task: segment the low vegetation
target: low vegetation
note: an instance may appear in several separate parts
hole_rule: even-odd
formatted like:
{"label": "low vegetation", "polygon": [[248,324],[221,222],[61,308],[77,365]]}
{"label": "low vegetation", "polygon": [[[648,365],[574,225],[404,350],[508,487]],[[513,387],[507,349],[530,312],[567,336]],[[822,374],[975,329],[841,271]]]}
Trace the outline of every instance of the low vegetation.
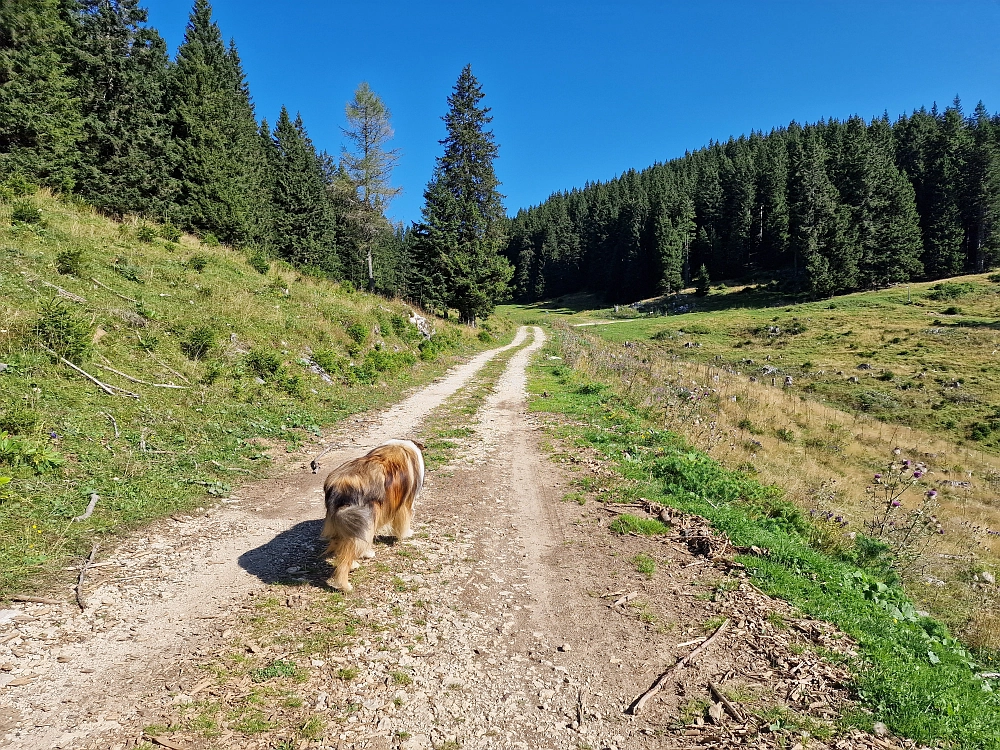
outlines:
{"label": "low vegetation", "polygon": [[[40,214],[40,222],[11,222],[13,203],[0,201],[0,586],[0,596],[44,582],[46,575],[103,539],[154,518],[182,510],[191,511],[248,478],[266,473],[283,452],[294,451],[346,415],[395,401],[402,390],[437,376],[459,355],[487,347],[475,330],[436,319],[437,334],[426,340],[409,320],[410,307],[302,274],[283,263],[269,263],[263,274],[242,253],[223,246],[211,247],[189,235],[178,236],[166,225],[115,223],[76,203],[39,193],[29,198]],[[507,337],[511,327],[502,320],[489,320],[490,339]],[[92,516],[77,521],[95,493],[99,498]]]}
{"label": "low vegetation", "polygon": [[[830,621],[857,641],[859,652],[851,665],[856,678],[853,687],[863,709],[841,718],[842,725],[868,728],[882,720],[894,733],[931,745],[976,748],[994,747],[1000,731],[996,681],[986,675],[995,671],[995,658],[989,648],[972,651],[955,638],[945,624],[919,610],[904,587],[897,561],[885,545],[866,533],[830,533],[837,519],[816,519],[792,502],[780,486],[761,482],[751,466],[729,468],[698,447],[693,439],[664,428],[662,410],[648,403],[648,380],[634,377],[639,360],[599,357],[609,347],[562,328],[531,372],[532,409],[560,415],[559,437],[594,452],[612,468],[613,476],[605,478],[603,500],[634,503],[639,497],[706,518],[737,545],[761,552],[738,556],[759,588],[792,604],[804,614]],[[621,514],[609,530],[656,534],[667,530],[635,515]]]}

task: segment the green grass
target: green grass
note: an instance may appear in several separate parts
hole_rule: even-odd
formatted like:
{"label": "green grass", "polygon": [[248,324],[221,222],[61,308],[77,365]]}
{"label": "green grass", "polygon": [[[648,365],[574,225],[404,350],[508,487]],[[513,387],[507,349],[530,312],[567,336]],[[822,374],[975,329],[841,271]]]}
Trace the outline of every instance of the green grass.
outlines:
{"label": "green grass", "polygon": [[[616,343],[647,341],[668,354],[718,367],[729,366],[767,382],[792,376],[794,391],[852,412],[861,412],[885,421],[923,429],[994,452],[1000,452],[1000,373],[994,354],[1000,343],[1000,286],[984,274],[941,282],[929,282],[805,303],[763,287],[732,287],[703,298],[683,294],[677,304],[689,307],[683,314],[642,314],[626,306],[616,313],[592,296],[576,295],[529,306],[506,306],[504,312],[519,321],[530,318],[574,324],[611,320],[620,321],[581,329]],[[960,310],[950,303],[960,299]]]}
{"label": "green grass", "polygon": [[[0,598],[25,589],[45,587],[67,562],[90,551],[91,546],[156,518],[209,505],[243,481],[271,473],[274,458],[302,447],[346,416],[390,403],[407,389],[438,377],[459,357],[488,347],[472,329],[438,320],[431,347],[407,321],[409,307],[303,274],[280,262],[272,262],[264,275],[240,252],[221,246],[208,246],[187,235],[174,242],[131,225],[117,223],[41,192],[34,197],[44,223],[10,225],[11,206],[0,201],[0,344],[0,430],[14,445],[0,455]],[[40,347],[44,342],[103,382],[139,396],[108,395]],[[492,335],[508,339],[510,321],[490,319]],[[94,492],[100,499],[91,518],[76,522]],[[116,370],[146,383],[133,382],[105,368]],[[160,388],[147,384],[175,384],[181,388]]]}
{"label": "green grass", "polygon": [[[585,388],[590,378],[546,357],[559,356],[558,339],[549,344],[530,370],[531,409],[566,416],[560,431],[562,438],[595,449],[608,460],[621,481],[634,482],[649,500],[703,516],[737,545],[767,549],[767,556],[740,555],[756,585],[773,596],[784,599],[806,615],[830,621],[857,641],[860,654],[853,664],[855,694],[867,712],[855,712],[842,721],[868,728],[873,721],[883,721],[895,733],[930,745],[944,743],[957,748],[1000,748],[1000,701],[993,690],[1000,687],[975,675],[988,664],[988,655],[973,656],[939,623],[918,613],[904,591],[882,565],[862,566],[863,557],[853,548],[832,556],[810,546],[810,521],[774,486],[765,486],[741,472],[730,471],[677,436],[645,420],[640,409],[610,388]],[[644,533],[642,519],[624,514],[612,524],[612,531]]]}
{"label": "green grass", "polygon": [[638,572],[642,574],[648,579],[652,579],[655,573],[656,567],[656,562],[654,558],[648,555],[640,553],[636,555],[632,558],[632,562]]}

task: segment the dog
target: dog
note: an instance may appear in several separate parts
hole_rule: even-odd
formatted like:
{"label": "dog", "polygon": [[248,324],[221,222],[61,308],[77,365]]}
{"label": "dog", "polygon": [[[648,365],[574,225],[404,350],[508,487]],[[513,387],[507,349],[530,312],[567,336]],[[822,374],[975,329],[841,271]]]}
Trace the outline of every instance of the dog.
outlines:
{"label": "dog", "polygon": [[410,440],[393,439],[375,448],[365,455],[347,462],[332,471],[324,482],[326,517],[321,537],[329,542],[324,555],[334,559],[335,570],[331,585],[347,594],[354,589],[348,579],[350,571],[359,566],[358,560],[363,557],[374,557],[373,542],[375,534],[385,526],[390,526],[396,538],[405,539],[413,535],[410,525],[413,513],[413,504],[423,485],[424,475],[423,444]]}

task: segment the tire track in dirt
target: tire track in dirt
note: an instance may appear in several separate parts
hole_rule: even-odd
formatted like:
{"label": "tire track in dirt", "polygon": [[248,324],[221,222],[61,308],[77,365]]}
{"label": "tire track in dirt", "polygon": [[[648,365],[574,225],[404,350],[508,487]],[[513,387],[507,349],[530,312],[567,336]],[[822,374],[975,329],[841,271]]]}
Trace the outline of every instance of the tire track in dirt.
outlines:
{"label": "tire track in dirt", "polygon": [[[286,570],[288,556],[303,545],[313,545],[319,528],[322,512],[321,488],[325,471],[312,475],[305,464],[296,472],[243,487],[230,500],[198,517],[177,517],[152,526],[123,542],[88,575],[89,608],[82,613],[73,605],[16,604],[0,613],[0,745],[15,749],[108,747],[97,738],[122,733],[125,727],[140,722],[141,697],[152,691],[151,681],[170,681],[174,663],[202,655],[202,645],[213,621],[229,613],[234,602]],[[334,430],[331,442],[338,446],[322,460],[328,469],[388,439],[410,435],[431,411],[468,382],[482,366],[499,353],[524,344],[528,329],[521,327],[511,344],[481,353],[372,419],[356,416]],[[133,746],[138,739],[121,742],[120,747]]]}

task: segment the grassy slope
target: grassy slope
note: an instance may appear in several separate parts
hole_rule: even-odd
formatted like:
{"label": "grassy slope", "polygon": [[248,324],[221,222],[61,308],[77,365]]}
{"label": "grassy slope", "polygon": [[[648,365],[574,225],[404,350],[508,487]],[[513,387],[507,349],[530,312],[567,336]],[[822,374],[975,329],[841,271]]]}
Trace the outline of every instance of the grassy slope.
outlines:
{"label": "grassy slope", "polygon": [[[811,524],[774,486],[765,486],[747,474],[728,470],[672,432],[667,431],[629,396],[617,377],[598,378],[548,357],[573,355],[554,341],[532,369],[529,388],[534,409],[570,417],[561,429],[561,438],[598,449],[620,476],[604,499],[628,501],[640,496],[706,517],[737,544],[769,549],[768,557],[740,556],[759,586],[771,594],[787,600],[804,612],[833,622],[856,639],[860,646],[855,689],[864,707],[872,712],[844,718],[846,722],[869,726],[875,720],[884,721],[894,732],[930,744],[945,743],[958,748],[995,748],[1000,746],[1000,708],[996,697],[974,673],[968,654],[938,623],[917,613],[904,592],[878,572],[857,567],[850,549],[827,555],[811,544]],[[624,515],[622,528],[628,530],[637,524]]]}
{"label": "grassy slope", "polygon": [[[492,337],[437,320],[439,347],[419,350],[420,334],[406,322],[407,305],[359,293],[273,265],[264,276],[250,267],[242,254],[223,247],[203,247],[196,238],[138,240],[140,226],[116,223],[41,193],[33,199],[42,211],[44,225],[10,224],[11,206],[0,203],[0,364],[0,432],[10,432],[14,440],[0,447],[0,476],[14,479],[0,490],[0,597],[25,586],[37,586],[69,556],[90,550],[92,542],[180,509],[191,509],[229,491],[230,484],[269,471],[274,453],[294,448],[343,416],[396,400],[404,390],[439,375],[456,356],[490,345]],[[106,394],[37,347],[36,323],[57,294],[49,282],[85,299],[61,303],[95,343],[81,365],[101,380],[139,394],[139,399]],[[58,255],[77,250],[83,266],[74,275],[56,272]],[[215,341],[202,357],[192,358],[189,344],[199,328]],[[147,382],[183,384],[185,389],[156,388],[126,380],[99,366],[103,364]],[[71,522],[85,508],[92,491],[101,495],[95,513],[87,521]],[[31,460],[52,453],[66,462],[57,468],[34,467]],[[309,367],[310,356],[330,371],[330,383]],[[505,322],[493,320],[494,334],[507,335]],[[208,258],[202,272],[196,270],[198,257]]]}
{"label": "grassy slope", "polygon": [[[981,275],[844,296],[817,302],[790,304],[786,296],[755,288],[715,290],[706,299],[683,294],[676,305],[693,310],[667,316],[643,316],[631,321],[588,327],[589,331],[615,342],[654,339],[663,350],[693,361],[731,364],[763,378],[762,366],[777,368],[766,378],[792,376],[797,390],[851,411],[861,411],[883,420],[936,432],[997,453],[1000,449],[1000,371],[995,363],[1000,339],[1000,287]],[[579,295],[508,311],[523,319],[560,319],[571,323],[626,318],[638,314],[626,307],[617,314],[594,299]],[[781,333],[768,332],[769,327],[777,327]],[[865,363],[872,369],[858,370]]]}

